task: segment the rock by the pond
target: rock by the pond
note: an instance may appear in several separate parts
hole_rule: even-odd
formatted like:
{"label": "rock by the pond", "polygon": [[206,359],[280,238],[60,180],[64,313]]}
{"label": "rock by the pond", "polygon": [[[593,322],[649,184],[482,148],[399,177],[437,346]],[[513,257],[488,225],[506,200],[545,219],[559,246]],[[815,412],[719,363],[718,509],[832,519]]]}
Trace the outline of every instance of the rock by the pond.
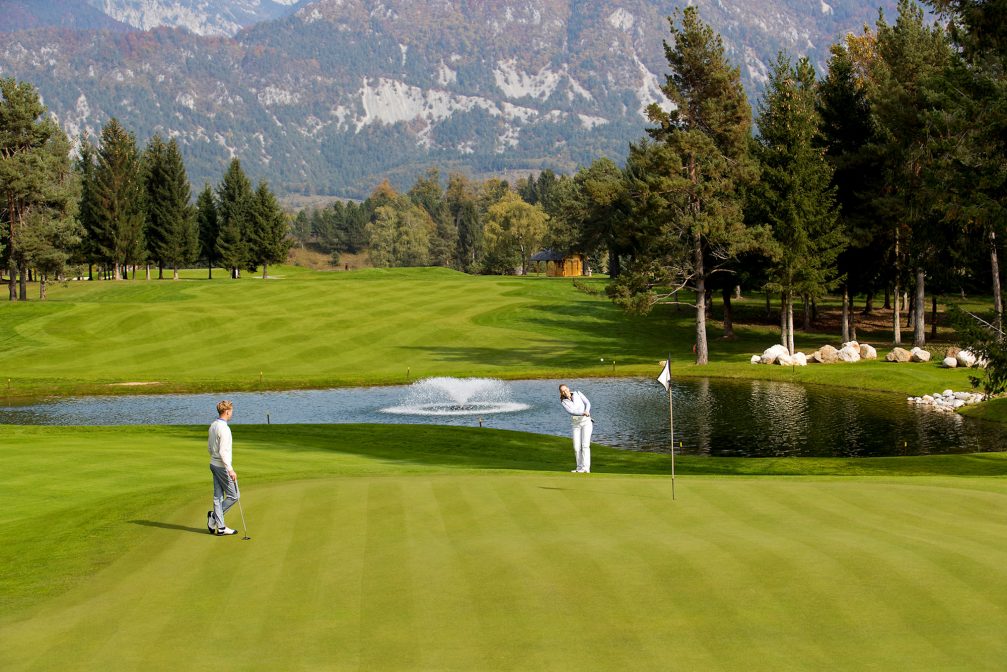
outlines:
{"label": "rock by the pond", "polygon": [[886,361],[891,362],[908,362],[911,360],[911,356],[910,352],[900,347],[894,347],[886,356]]}
{"label": "rock by the pond", "polygon": [[780,344],[776,344],[765,350],[760,359],[762,364],[772,364],[776,363],[779,357],[783,355],[789,356],[789,352],[787,348]]}
{"label": "rock by the pond", "polygon": [[838,350],[830,345],[825,345],[811,355],[812,360],[819,363],[833,363],[839,360]]}
{"label": "rock by the pond", "polygon": [[792,356],[794,361],[794,365],[801,366],[806,366],[808,362],[807,359],[807,355],[803,352],[798,351]]}
{"label": "rock by the pond", "polygon": [[947,368],[956,368],[958,364],[956,357],[952,356],[946,356],[943,361],[943,366]]}
{"label": "rock by the pond", "polygon": [[861,357],[858,344],[855,348],[853,343],[848,343],[838,351],[837,357],[844,362],[855,362],[860,361]]}
{"label": "rock by the pond", "polygon": [[932,356],[929,352],[918,347],[914,347],[910,352],[911,357],[911,361],[918,362],[928,362]]}
{"label": "rock by the pond", "polygon": [[942,411],[951,412],[968,405],[972,405],[980,403],[986,398],[984,394],[973,392],[957,392],[947,389],[940,393],[936,393],[932,395],[924,395],[920,397],[907,397],[908,402],[913,404],[927,407]]}
{"label": "rock by the pond", "polygon": [[959,366],[968,368],[974,366],[976,363],[977,359],[976,355],[967,350],[961,350],[955,355]]}
{"label": "rock by the pond", "polygon": [[874,347],[868,344],[862,343],[860,345],[860,355],[862,359],[867,360],[875,360],[878,358],[877,351]]}
{"label": "rock by the pond", "polygon": [[757,355],[752,355],[750,361],[751,364],[761,364],[761,356],[756,354]]}

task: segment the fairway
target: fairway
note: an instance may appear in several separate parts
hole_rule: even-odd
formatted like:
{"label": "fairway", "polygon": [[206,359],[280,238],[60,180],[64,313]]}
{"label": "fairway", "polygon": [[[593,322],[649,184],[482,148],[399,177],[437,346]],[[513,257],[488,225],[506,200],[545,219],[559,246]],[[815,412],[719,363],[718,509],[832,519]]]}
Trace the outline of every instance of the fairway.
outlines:
{"label": "fairway", "polygon": [[[763,301],[756,295],[736,301],[736,340],[720,340],[717,322],[710,321],[711,365],[694,366],[695,316],[688,310],[659,305],[650,316],[627,315],[604,295],[605,278],[570,278],[471,276],[445,269],[374,269],[344,273],[322,272],[281,265],[267,281],[253,275],[233,281],[221,273],[207,281],[204,271],[187,270],[183,280],[80,281],[51,286],[48,301],[0,303],[0,382],[9,398],[78,394],[117,394],[321,388],[352,385],[405,384],[427,376],[492,377],[508,379],[627,375],[657,376],[660,361],[671,354],[676,376],[752,377],[888,390],[908,394],[926,394],[938,389],[969,390],[968,371],[929,364],[894,365],[876,361],[834,366],[780,367],[751,366],[748,358],[779,341],[778,326],[742,324],[742,315],[762,315]],[[797,347],[810,351],[826,343],[838,344],[838,334],[800,333]]]}
{"label": "fairway", "polygon": [[[359,426],[236,427],[236,453],[251,541],[210,537],[203,526],[209,496],[203,428],[12,428],[15,443],[33,446],[0,454],[0,529],[6,586],[49,586],[12,598],[0,624],[0,669],[302,670],[998,670],[1007,658],[1007,482],[1004,455],[940,457],[944,468],[991,476],[928,476],[930,459],[857,460],[877,476],[704,476],[704,465],[729,471],[756,462],[764,469],[842,470],[843,460],[683,460],[674,502],[663,457],[597,450],[597,475],[566,474],[571,458],[568,440],[478,429]],[[62,555],[91,556],[88,567]]]}

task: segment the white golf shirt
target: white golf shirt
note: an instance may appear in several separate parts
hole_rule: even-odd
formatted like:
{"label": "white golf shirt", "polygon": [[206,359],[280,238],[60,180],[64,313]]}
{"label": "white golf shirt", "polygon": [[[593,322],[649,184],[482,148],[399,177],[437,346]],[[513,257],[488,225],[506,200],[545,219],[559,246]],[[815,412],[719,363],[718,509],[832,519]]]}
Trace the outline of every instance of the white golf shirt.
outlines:
{"label": "white golf shirt", "polygon": [[572,391],[570,399],[562,399],[561,403],[564,409],[572,416],[583,416],[589,413],[591,406],[590,402],[585,395],[579,391]]}
{"label": "white golf shirt", "polygon": [[210,457],[210,465],[232,469],[232,437],[227,421],[219,418],[209,426],[208,446],[208,450]]}

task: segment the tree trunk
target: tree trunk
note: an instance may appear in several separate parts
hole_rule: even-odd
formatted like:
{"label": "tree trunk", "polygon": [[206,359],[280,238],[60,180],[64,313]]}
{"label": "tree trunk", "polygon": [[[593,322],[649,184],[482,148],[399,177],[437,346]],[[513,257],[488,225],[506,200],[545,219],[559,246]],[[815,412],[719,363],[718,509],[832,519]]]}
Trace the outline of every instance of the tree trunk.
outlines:
{"label": "tree trunk", "polygon": [[841,320],[841,343],[846,343],[850,341],[849,316],[850,312],[849,303],[849,293],[848,286],[844,284],[843,286]]}
{"label": "tree trunk", "polygon": [[793,305],[793,295],[788,292],[787,305],[787,346],[789,354],[793,355],[795,351],[794,340],[794,328]]}
{"label": "tree trunk", "polygon": [[178,280],[179,278],[179,274],[177,265],[173,265],[173,280]]}
{"label": "tree trunk", "polygon": [[212,266],[213,268],[212,262],[208,261],[208,279],[212,280]]}
{"label": "tree trunk", "polygon": [[[163,265],[160,261],[158,264],[158,278],[159,280],[163,280],[163,269],[164,271]],[[148,278],[146,279],[150,279],[149,276],[149,263],[148,265]]]}
{"label": "tree trunk", "polygon": [[22,265],[20,272],[19,285],[19,301],[28,301],[27,290],[27,283],[28,269]]}
{"label": "tree trunk", "polygon": [[931,341],[936,340],[937,336],[937,321],[938,301],[938,297],[935,292],[932,296],[932,305],[931,328]]}
{"label": "tree trunk", "polygon": [[[145,280],[149,281],[151,278],[150,266],[149,261],[145,266]],[[163,277],[159,276],[159,279],[163,279]]]}
{"label": "tree trunk", "polygon": [[696,365],[708,365],[709,358],[706,328],[706,297],[705,274],[701,236],[699,232],[693,232],[693,251],[697,282],[696,283]]}
{"label": "tree trunk", "polygon": [[17,301],[16,271],[12,261],[9,270],[8,286],[9,292],[9,301]]}
{"label": "tree trunk", "polygon": [[999,273],[999,269],[997,247],[995,232],[991,227],[989,236],[990,242],[991,266],[993,285],[994,317],[994,326],[1000,334],[1001,339],[1003,335],[1003,305],[1002,292]]}
{"label": "tree trunk", "polygon": [[742,298],[742,289],[740,283],[739,285],[735,285],[734,292],[734,299],[741,300]]}
{"label": "tree trunk", "polygon": [[262,277],[263,279],[267,279],[267,264],[263,262],[263,273]]}
{"label": "tree trunk", "polygon": [[855,312],[852,308],[852,301],[851,303],[851,308],[849,314],[849,331],[850,337],[853,342],[858,340],[856,328]]}
{"label": "tree trunk", "polygon": [[916,271],[916,286],[915,313],[916,319],[914,333],[914,347],[924,347],[926,342],[925,329],[925,274],[923,268],[919,267]]}
{"label": "tree trunk", "polygon": [[733,330],[733,320],[731,300],[732,298],[730,288],[725,286],[722,291],[724,306],[724,319],[723,317],[724,330],[723,339],[734,339],[735,337]]}
{"label": "tree trunk", "polygon": [[117,260],[114,264],[114,271],[113,280],[121,280],[122,278],[121,270],[121,266]]}
{"label": "tree trunk", "polygon": [[787,300],[785,292],[781,292],[780,298],[781,300],[779,317],[780,321],[780,344],[786,347],[788,343],[787,324]]}
{"label": "tree trunk", "polygon": [[867,316],[871,315],[873,312],[873,303],[875,292],[876,291],[872,290],[867,293],[864,307],[861,313],[862,315]]}
{"label": "tree trunk", "polygon": [[45,301],[47,297],[47,279],[45,274],[39,274],[39,301]]}
{"label": "tree trunk", "polygon": [[896,346],[901,345],[900,303],[900,290],[897,279],[892,294],[894,302],[892,313],[893,317],[893,342]]}

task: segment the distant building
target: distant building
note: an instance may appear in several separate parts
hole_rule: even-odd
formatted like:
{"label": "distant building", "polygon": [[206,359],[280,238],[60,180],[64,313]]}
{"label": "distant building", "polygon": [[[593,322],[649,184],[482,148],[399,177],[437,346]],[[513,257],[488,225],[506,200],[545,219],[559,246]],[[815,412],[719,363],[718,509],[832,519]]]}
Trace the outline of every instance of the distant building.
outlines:
{"label": "distant building", "polygon": [[577,253],[562,254],[549,249],[538,252],[530,258],[532,262],[546,262],[546,275],[556,277],[571,277],[584,275],[587,268],[585,255]]}

